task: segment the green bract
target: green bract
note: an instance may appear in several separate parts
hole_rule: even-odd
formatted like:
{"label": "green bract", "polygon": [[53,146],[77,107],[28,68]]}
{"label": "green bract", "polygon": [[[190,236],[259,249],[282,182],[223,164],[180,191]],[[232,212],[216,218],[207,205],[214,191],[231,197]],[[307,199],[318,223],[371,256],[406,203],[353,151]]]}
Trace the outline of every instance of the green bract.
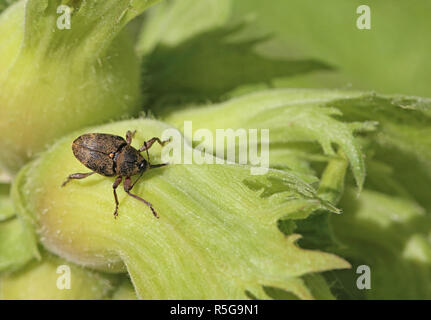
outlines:
{"label": "green bract", "polygon": [[[338,145],[344,152],[351,165],[358,187],[362,188],[365,177],[365,167],[359,143],[354,139],[353,132],[373,129],[374,123],[367,122],[361,123],[354,122],[346,123],[340,121],[335,118],[341,115],[340,111],[330,105],[340,99],[358,98],[364,94],[357,92],[289,89],[275,89],[247,95],[220,104],[193,108],[175,112],[166,117],[166,121],[180,128],[184,127],[184,121],[190,121],[194,124],[193,129],[207,128],[214,132],[219,128],[246,129],[253,128],[270,130],[270,144],[276,148],[271,148],[271,161],[273,166],[290,165],[297,167],[304,163],[304,159],[298,162],[298,158],[304,158],[306,152],[302,151],[302,157],[295,148],[295,143],[319,143],[325,155],[330,156],[335,156],[334,144]],[[214,143],[213,141],[203,141],[203,148],[209,142]],[[192,138],[187,131],[186,138]]]}
{"label": "green bract", "polygon": [[39,254],[32,230],[29,230],[27,225],[18,219],[16,218],[12,218],[6,221],[0,222],[0,272],[9,272],[17,270],[34,258],[39,258]]}
{"label": "green bract", "polygon": [[22,220],[16,217],[16,212],[12,200],[9,195],[9,185],[3,184],[0,187],[0,272],[9,272],[14,271],[20,268],[30,261],[32,258],[39,257],[36,240],[32,228]]}
{"label": "green bract", "polygon": [[[344,213],[340,216],[333,216],[329,222],[327,214],[315,214],[306,219],[282,224],[286,233],[298,232],[304,236],[299,243],[306,247],[332,250],[354,263],[354,267],[364,264],[370,266],[374,277],[372,290],[364,293],[367,298],[423,298],[429,296],[430,268],[429,253],[431,249],[429,217],[425,214],[430,208],[429,187],[431,183],[431,132],[431,100],[422,98],[399,96],[382,96],[371,93],[319,90],[283,90],[279,89],[249,95],[215,105],[199,106],[174,112],[166,117],[166,121],[182,128],[185,121],[193,121],[193,131],[183,131],[190,140],[195,132],[202,128],[209,128],[214,131],[218,128],[270,128],[271,138],[270,158],[272,167],[291,167],[297,172],[315,174],[316,163],[330,161],[322,176],[319,191],[320,198],[336,203],[343,196],[344,166],[343,160],[334,156],[333,144],[338,145],[344,157],[352,164],[361,164],[351,167],[357,185],[362,186],[367,168],[366,193],[353,195],[350,187],[340,205]],[[356,273],[349,271],[340,271],[341,275],[335,282],[343,288],[335,293],[343,298],[362,297],[356,286]],[[313,141],[318,141],[327,157],[322,157],[321,151],[308,145]],[[205,149],[210,141],[194,141]],[[407,270],[415,270],[410,277],[401,277]],[[387,269],[387,265],[396,265],[390,273]],[[352,132],[356,133],[361,137],[354,138]],[[350,177],[347,182],[352,185]]]}
{"label": "green bract", "polygon": [[[154,0],[103,0],[91,1],[23,0],[14,4],[0,15],[0,119],[0,134],[2,138],[0,142],[0,165],[11,172],[15,172],[31,157],[63,134],[84,126],[99,123],[137,113],[142,99],[140,88],[140,62],[134,51],[130,35],[122,30],[128,21],[152,4]],[[61,15],[56,12],[59,5],[68,5],[72,9],[70,30],[57,28],[57,21]]]}
{"label": "green bract", "polygon": [[[147,173],[142,181],[135,186],[134,191],[152,203],[161,216],[156,220],[146,206],[119,191],[120,206],[119,217],[116,221],[112,215],[114,207],[112,188],[113,179],[97,176],[74,182],[64,188],[59,187],[67,175],[74,172],[87,172],[86,168],[75,159],[70,149],[71,142],[82,132],[106,132],[123,136],[127,130],[139,130],[132,145],[138,146],[151,137],[160,136],[170,126],[153,120],[132,120],[79,131],[62,139],[22,172],[15,181],[14,200],[22,206],[21,216],[33,222],[42,243],[51,251],[75,263],[110,272],[128,271],[139,298],[223,298],[230,299],[247,298],[246,291],[257,297],[266,297],[262,285],[283,289],[301,298],[313,298],[312,290],[325,290],[321,284],[308,286],[302,277],[311,273],[350,267],[347,262],[333,255],[321,252],[301,249],[295,243],[301,236],[294,234],[286,237],[277,229],[278,218],[307,214],[316,209],[337,210],[319,198],[313,188],[299,177],[287,171],[270,170],[267,175],[250,177],[250,167],[245,165],[195,165],[173,164]],[[153,148],[151,154],[154,163],[158,163],[157,148]],[[308,181],[316,181],[311,176]]]}

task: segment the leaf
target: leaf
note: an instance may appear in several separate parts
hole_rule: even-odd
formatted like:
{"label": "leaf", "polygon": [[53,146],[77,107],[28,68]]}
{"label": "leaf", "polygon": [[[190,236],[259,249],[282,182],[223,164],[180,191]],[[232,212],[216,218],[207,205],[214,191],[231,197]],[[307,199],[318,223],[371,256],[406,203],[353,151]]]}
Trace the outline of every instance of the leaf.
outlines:
{"label": "leaf", "polygon": [[381,96],[373,94],[369,94],[357,99],[341,100],[326,104],[330,107],[334,107],[342,112],[341,121],[368,121],[372,119],[379,123],[378,130],[364,134],[364,150],[367,155],[368,165],[370,172],[366,186],[375,190],[410,199],[416,201],[429,211],[431,206],[428,188],[431,183],[431,100],[417,97],[393,96]]}
{"label": "leaf", "polygon": [[[147,207],[119,190],[120,210],[118,219],[113,219],[112,179],[94,176],[83,181],[75,181],[64,188],[59,187],[68,174],[86,170],[73,156],[70,150],[70,142],[83,131],[65,137],[39,158],[15,185],[25,198],[14,200],[24,204],[19,214],[33,220],[41,242],[50,250],[78,264],[111,272],[121,271],[127,268],[139,298],[154,299],[246,299],[246,291],[258,298],[267,298],[262,286],[276,287],[308,300],[315,297],[301,277],[307,274],[348,267],[348,263],[335,255],[299,248],[295,243],[301,236],[294,234],[286,237],[277,229],[278,218],[323,208],[330,210],[331,206],[318,198],[312,187],[290,172],[271,170],[266,176],[253,176],[265,186],[272,177],[289,182],[278,185],[271,195],[263,195],[262,191],[251,188],[243,182],[250,177],[250,165],[173,164],[150,172],[132,191],[151,202],[160,214],[160,219],[155,219]],[[149,120],[132,120],[89,129],[85,132],[106,132],[123,135],[126,130],[139,130],[132,145],[140,145],[150,136],[163,136],[163,131],[173,128],[163,123]],[[150,153],[153,163],[158,163],[157,146]],[[180,138],[186,156],[193,150]]]}
{"label": "leaf", "polygon": [[230,16],[232,4],[232,0],[165,0],[148,12],[141,31],[137,45],[137,49],[141,56],[150,53],[159,45],[173,47],[194,36],[209,30],[223,26],[228,20]]}
{"label": "leaf", "polygon": [[265,38],[253,38],[245,40],[234,40],[230,39],[241,31],[245,25],[241,24],[233,27],[221,27],[197,34],[176,45],[161,43],[150,53],[144,57],[144,71],[147,76],[144,90],[149,96],[148,106],[158,114],[164,114],[170,105],[186,104],[193,102],[219,101],[227,96],[231,92],[239,87],[247,85],[269,85],[274,78],[286,77],[321,70],[330,70],[330,66],[317,60],[309,59],[282,59],[267,57],[256,52],[255,47],[263,42]]}
{"label": "leaf", "polygon": [[[342,245],[334,237],[332,228],[330,224],[330,216],[328,210],[317,210],[305,218],[301,217],[297,220],[283,219],[279,221],[279,228],[284,234],[289,235],[295,232],[304,236],[298,242],[301,247],[309,249],[332,250],[337,249]],[[347,162],[342,152],[339,152],[340,158],[331,159],[323,172],[319,185],[318,194],[320,198],[325,200],[333,205],[337,205],[344,191],[344,185],[347,168]],[[343,213],[339,209],[336,213]]]}

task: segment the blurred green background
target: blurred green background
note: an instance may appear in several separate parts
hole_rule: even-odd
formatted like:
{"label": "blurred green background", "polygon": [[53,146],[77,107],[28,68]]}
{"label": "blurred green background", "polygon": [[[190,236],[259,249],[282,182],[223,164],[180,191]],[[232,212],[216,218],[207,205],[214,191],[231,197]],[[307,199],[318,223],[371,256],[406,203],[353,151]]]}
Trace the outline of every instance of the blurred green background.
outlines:
{"label": "blurred green background", "polygon": [[[233,13],[235,18],[242,19],[246,14],[255,19],[246,29],[249,34],[254,36],[258,32],[272,35],[272,39],[259,46],[259,51],[272,56],[297,58],[301,59],[310,58],[318,59],[335,67],[337,72],[327,71],[292,77],[287,80],[280,80],[275,84],[296,87],[313,87],[348,88],[367,90],[374,90],[381,93],[415,95],[431,97],[430,79],[431,75],[431,64],[430,60],[431,40],[429,33],[431,29],[431,0],[375,0],[371,1],[341,0],[316,1],[312,0],[273,0],[269,1],[253,0],[235,0]],[[368,5],[371,9],[371,30],[359,30],[356,26],[356,21],[359,15],[355,11],[359,5]]]}

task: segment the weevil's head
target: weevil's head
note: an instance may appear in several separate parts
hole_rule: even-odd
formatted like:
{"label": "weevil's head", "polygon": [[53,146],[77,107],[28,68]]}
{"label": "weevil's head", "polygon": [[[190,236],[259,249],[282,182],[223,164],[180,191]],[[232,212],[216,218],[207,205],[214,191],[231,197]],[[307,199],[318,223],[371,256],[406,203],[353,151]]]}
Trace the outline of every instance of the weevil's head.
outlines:
{"label": "weevil's head", "polygon": [[142,159],[139,164],[140,173],[141,172],[142,172],[146,171],[148,167],[148,163],[147,160],[143,159]]}

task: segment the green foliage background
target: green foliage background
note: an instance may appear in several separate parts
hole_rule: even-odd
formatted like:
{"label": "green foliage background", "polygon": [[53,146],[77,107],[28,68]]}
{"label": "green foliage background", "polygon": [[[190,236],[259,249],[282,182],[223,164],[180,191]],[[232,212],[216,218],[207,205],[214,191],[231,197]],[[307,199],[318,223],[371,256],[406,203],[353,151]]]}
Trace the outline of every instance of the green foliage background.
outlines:
{"label": "green foliage background", "polygon": [[[320,73],[312,76],[301,77],[281,82],[285,85],[304,87],[329,87],[374,90],[382,93],[414,95],[431,97],[431,90],[429,84],[431,69],[429,54],[431,50],[431,42],[428,32],[431,27],[429,17],[431,9],[431,0],[400,0],[395,2],[390,0],[366,1],[358,1],[328,0],[324,2],[318,2],[311,0],[272,0],[270,4],[257,0],[235,0],[233,4],[235,17],[240,18],[249,13],[256,18],[249,29],[249,34],[263,33],[272,35],[273,39],[268,43],[259,47],[262,51],[273,55],[296,58],[313,58],[318,59],[336,68],[334,73]],[[371,6],[371,30],[357,30],[356,25],[356,7],[365,4]]]}

